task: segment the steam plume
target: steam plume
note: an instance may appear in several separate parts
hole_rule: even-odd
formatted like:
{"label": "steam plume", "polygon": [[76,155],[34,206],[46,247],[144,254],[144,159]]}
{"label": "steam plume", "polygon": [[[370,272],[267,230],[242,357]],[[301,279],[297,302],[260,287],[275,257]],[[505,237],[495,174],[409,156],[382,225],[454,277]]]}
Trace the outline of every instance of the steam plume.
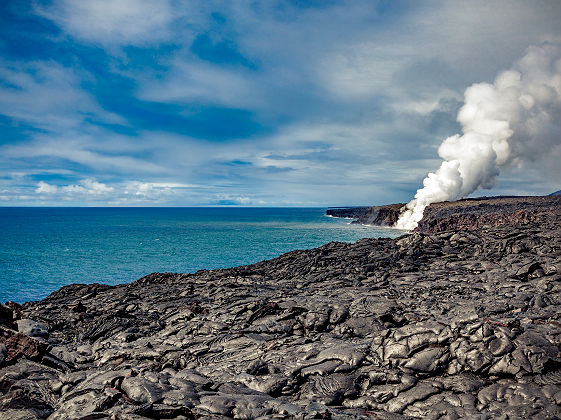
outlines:
{"label": "steam plume", "polygon": [[460,199],[481,188],[490,189],[494,186],[501,167],[517,164],[522,160],[534,160],[550,152],[552,148],[561,143],[561,45],[548,43],[542,45],[529,47],[523,57],[510,69],[499,74],[493,84],[485,83],[474,84],[465,90],[465,102],[456,119],[462,126],[463,135],[457,134],[444,140],[437,152],[443,161],[439,169],[424,179],[422,188],[417,191],[414,199],[404,207],[396,226],[403,229],[414,229],[423,216],[424,209],[432,203]]}

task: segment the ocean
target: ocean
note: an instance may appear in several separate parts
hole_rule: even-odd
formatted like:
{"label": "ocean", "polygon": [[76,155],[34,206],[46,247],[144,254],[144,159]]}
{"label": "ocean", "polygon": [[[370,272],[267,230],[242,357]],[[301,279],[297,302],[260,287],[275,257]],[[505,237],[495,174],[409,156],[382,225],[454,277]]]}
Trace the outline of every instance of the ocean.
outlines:
{"label": "ocean", "polygon": [[404,231],[351,224],[349,220],[327,217],[322,208],[199,208],[44,208],[28,207],[24,208],[0,207],[0,302],[11,300],[19,303],[41,299],[62,286],[74,283],[103,283],[112,285],[131,282],[151,272],[194,272],[201,269],[224,268],[248,264],[275,257],[292,250],[314,248],[332,241],[352,242],[365,237],[398,237]]}

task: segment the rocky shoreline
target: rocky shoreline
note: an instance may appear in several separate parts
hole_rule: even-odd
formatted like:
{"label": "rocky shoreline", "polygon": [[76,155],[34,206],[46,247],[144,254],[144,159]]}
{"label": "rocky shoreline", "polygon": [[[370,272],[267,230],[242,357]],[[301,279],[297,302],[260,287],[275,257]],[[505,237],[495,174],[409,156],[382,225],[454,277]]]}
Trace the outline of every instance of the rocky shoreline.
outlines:
{"label": "rocky shoreline", "polygon": [[126,286],[72,285],[62,288],[40,302],[0,305],[0,419],[39,419],[274,418],[394,419],[413,418],[523,418],[561,418],[561,197],[539,198],[474,200],[430,210],[417,232],[394,239],[363,239],[353,244],[331,243],[316,249],[290,252],[277,258],[247,266],[188,274],[154,273]]}
{"label": "rocky shoreline", "polygon": [[[424,216],[415,230],[417,232],[433,233],[452,230],[474,230],[484,227],[500,225],[513,225],[524,224],[534,219],[536,215],[550,210],[555,211],[561,201],[561,196],[555,193],[549,196],[495,197],[488,197],[464,199],[453,202],[434,203],[425,209]],[[397,222],[405,203],[378,206],[339,208],[331,208],[326,211],[329,216],[356,219],[353,223],[378,226],[393,226]]]}

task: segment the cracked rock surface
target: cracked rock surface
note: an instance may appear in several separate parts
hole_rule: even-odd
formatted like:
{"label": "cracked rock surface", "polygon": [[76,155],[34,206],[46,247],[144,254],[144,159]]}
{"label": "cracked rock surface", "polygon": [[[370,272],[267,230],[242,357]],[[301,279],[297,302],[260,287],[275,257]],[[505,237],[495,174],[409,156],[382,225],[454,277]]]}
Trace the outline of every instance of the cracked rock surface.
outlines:
{"label": "cracked rock surface", "polygon": [[219,418],[450,419],[468,418],[539,419],[561,418],[561,206],[551,206],[545,211],[537,207],[530,218],[521,218],[514,224],[485,225],[476,230],[417,232],[394,239],[363,239],[353,244],[331,243],[316,249],[290,252],[272,260],[241,267],[188,274],[154,273],[131,284],[112,287],[98,284],[65,286],[42,301],[19,305],[12,303],[0,306],[0,419],[161,419]]}

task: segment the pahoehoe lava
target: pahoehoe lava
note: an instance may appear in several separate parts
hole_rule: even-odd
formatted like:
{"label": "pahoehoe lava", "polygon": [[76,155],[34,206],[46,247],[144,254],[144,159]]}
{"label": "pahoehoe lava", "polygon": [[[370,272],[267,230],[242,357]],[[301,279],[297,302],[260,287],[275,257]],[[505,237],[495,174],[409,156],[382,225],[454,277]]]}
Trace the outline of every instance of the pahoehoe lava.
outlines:
{"label": "pahoehoe lava", "polygon": [[[537,418],[561,418],[561,196],[467,200],[430,206],[416,231],[396,239],[362,239],[353,244],[331,243],[316,249],[290,252],[274,259],[247,266],[187,274],[153,273],[130,284],[111,287],[98,284],[65,286],[40,302],[0,305],[0,418],[19,419],[272,418],[396,419],[405,418]],[[391,220],[391,210],[382,215]]]}

